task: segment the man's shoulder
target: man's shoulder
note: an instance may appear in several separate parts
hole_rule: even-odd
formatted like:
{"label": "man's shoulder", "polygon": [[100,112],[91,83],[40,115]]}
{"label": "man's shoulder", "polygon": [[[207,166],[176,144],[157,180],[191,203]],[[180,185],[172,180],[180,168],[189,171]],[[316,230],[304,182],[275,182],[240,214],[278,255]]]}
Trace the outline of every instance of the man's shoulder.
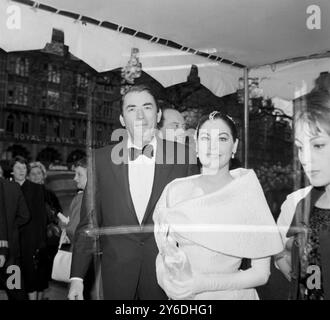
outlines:
{"label": "man's shoulder", "polygon": [[121,143],[122,142],[113,142],[103,147],[96,149],[93,150],[93,155],[94,153],[95,157],[103,157],[108,155],[111,154],[112,151],[115,146]]}

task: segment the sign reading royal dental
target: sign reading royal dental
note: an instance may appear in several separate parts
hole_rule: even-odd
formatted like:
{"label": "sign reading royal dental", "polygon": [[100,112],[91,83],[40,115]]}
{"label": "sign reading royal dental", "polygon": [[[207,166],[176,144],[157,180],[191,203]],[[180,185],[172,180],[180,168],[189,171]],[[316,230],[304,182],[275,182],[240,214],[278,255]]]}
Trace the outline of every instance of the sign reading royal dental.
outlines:
{"label": "sign reading royal dental", "polygon": [[[86,145],[86,141],[83,139],[71,139],[63,137],[40,136],[36,135],[32,135],[15,133],[14,135],[14,139],[16,140],[23,141],[27,141],[39,143],[50,143],[61,144],[80,145]],[[104,143],[100,141],[95,141],[94,139],[93,144],[94,145],[103,145]]]}

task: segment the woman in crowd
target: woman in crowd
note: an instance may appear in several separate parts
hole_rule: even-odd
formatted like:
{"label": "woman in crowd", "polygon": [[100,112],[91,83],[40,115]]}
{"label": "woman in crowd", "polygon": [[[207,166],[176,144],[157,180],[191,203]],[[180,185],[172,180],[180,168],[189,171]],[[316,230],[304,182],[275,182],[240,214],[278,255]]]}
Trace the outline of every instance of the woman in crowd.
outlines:
{"label": "woman in crowd", "polygon": [[322,86],[312,91],[307,97],[305,106],[296,112],[295,119],[295,143],[298,149],[298,156],[303,169],[309,180],[311,185],[294,192],[288,196],[281,208],[281,213],[277,221],[284,242],[286,246],[284,251],[276,257],[276,264],[290,282],[290,299],[309,300],[317,300],[330,299],[330,87]]}
{"label": "woman in crowd", "polygon": [[[73,242],[75,231],[80,221],[80,211],[82,203],[83,197],[83,193],[86,187],[87,183],[87,158],[83,158],[74,163],[74,167],[75,173],[74,180],[77,184],[78,192],[71,202],[69,214],[69,221],[65,228],[66,234],[72,244]],[[88,270],[84,280],[84,299],[87,300],[96,299],[97,293],[96,295],[95,281],[94,262],[92,262]]]}
{"label": "woman in crowd", "polygon": [[59,221],[57,215],[62,213],[62,208],[56,194],[52,191],[45,187],[45,180],[47,176],[46,168],[42,163],[37,161],[29,163],[29,173],[28,177],[30,181],[34,182],[34,183],[43,185],[45,198],[46,208],[45,214],[47,217],[47,244],[48,266],[48,276],[51,280],[51,274],[53,262],[55,256],[58,248],[60,234],[61,232],[59,225],[58,227]]}
{"label": "woman in crowd", "polygon": [[22,156],[16,156],[13,162],[12,171],[14,181],[20,185],[28,208],[30,213],[30,221],[21,228],[20,242],[22,265],[22,274],[26,292],[27,292],[30,300],[39,300],[43,299],[43,291],[48,288],[47,265],[46,235],[47,231],[47,220],[44,190],[42,186],[34,183],[26,179],[28,172],[27,162]]}
{"label": "woman in crowd", "polygon": [[[255,287],[265,284],[268,280],[270,267],[270,256],[280,252],[283,248],[281,239],[258,180],[253,170],[239,168],[229,172],[229,164],[238,147],[237,129],[233,120],[227,115],[215,111],[200,120],[196,133],[197,154],[202,166],[202,174],[175,180],[166,187],[158,203],[154,214],[155,236],[159,251],[156,261],[157,281],[171,299],[259,299]],[[243,271],[239,269],[243,258],[251,258],[251,267]]]}
{"label": "woman in crowd", "polygon": [[65,227],[66,233],[71,243],[73,242],[73,239],[76,228],[80,221],[80,211],[82,203],[83,196],[83,192],[86,186],[87,182],[87,162],[86,158],[79,159],[74,165],[74,169],[75,173],[74,180],[77,184],[78,192],[72,200],[69,211],[69,222]]}

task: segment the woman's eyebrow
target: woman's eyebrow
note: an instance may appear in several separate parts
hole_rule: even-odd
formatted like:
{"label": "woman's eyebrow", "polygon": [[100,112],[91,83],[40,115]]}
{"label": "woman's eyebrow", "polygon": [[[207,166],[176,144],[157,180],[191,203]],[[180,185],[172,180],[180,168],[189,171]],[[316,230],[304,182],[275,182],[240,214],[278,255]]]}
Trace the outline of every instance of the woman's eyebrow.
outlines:
{"label": "woman's eyebrow", "polygon": [[314,136],[309,140],[311,141],[321,138],[325,138],[325,137],[318,135],[319,136]]}

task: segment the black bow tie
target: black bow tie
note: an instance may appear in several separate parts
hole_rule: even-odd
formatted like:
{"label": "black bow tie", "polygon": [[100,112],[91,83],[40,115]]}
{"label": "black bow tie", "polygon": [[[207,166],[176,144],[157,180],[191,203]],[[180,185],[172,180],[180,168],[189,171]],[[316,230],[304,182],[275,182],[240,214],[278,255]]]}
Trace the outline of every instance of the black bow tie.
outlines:
{"label": "black bow tie", "polygon": [[130,161],[132,161],[136,160],[139,156],[143,154],[144,155],[148,157],[148,158],[152,158],[154,153],[154,150],[152,145],[150,144],[148,144],[144,146],[143,149],[138,149],[133,147],[129,148],[129,155]]}

